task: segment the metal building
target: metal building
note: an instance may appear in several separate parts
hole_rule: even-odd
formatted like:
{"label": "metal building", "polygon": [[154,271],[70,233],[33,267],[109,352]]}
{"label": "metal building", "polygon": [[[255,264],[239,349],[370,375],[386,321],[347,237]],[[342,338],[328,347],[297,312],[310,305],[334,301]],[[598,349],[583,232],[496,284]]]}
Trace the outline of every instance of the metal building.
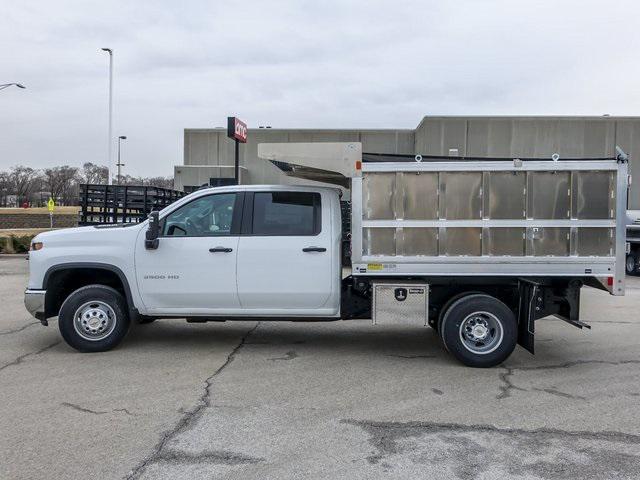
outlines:
{"label": "metal building", "polygon": [[[249,129],[248,142],[240,147],[241,183],[252,184],[278,184],[297,183],[301,181],[283,175],[272,165],[257,158],[257,143],[285,142],[362,142],[364,152],[435,155],[448,155],[455,150],[462,156],[521,157],[548,157],[557,152],[561,158],[582,157],[614,157],[617,144],[630,156],[630,173],[640,181],[640,161],[635,162],[635,155],[640,156],[640,117],[617,117],[607,116],[595,117],[455,116],[437,117],[425,116],[415,129],[378,129],[350,130],[282,129],[260,128]],[[188,190],[209,183],[211,179],[233,176],[234,142],[226,137],[226,128],[211,129],[184,129],[184,165],[174,167],[176,188]],[[632,184],[630,191],[629,208],[640,209],[640,188]]]}

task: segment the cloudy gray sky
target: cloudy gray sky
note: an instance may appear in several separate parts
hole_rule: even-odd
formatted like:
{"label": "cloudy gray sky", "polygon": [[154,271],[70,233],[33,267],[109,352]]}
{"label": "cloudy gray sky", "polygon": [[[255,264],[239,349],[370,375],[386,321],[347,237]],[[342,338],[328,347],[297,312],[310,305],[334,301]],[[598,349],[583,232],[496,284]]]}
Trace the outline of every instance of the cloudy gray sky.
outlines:
{"label": "cloudy gray sky", "polygon": [[23,82],[28,90],[8,89],[0,91],[0,170],[19,163],[39,168],[59,164],[106,163],[108,57],[99,47],[113,47],[115,54],[114,135],[128,135],[124,152],[127,173],[138,175],[171,175],[173,165],[182,163],[182,129],[224,126],[227,115],[236,114],[251,126],[330,128],[414,128],[424,114],[588,114],[635,115],[640,113],[639,65],[640,39],[640,2],[629,0],[564,0],[348,1],[328,0],[218,1],[163,0],[143,1],[34,0],[22,2],[4,2],[0,19],[0,83]]}

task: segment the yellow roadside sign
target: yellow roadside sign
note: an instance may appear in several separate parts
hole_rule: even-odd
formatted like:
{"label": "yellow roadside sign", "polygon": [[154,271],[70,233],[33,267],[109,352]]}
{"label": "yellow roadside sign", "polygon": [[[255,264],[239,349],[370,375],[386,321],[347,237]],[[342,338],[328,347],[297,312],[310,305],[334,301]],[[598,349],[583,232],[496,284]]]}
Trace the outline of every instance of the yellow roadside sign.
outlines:
{"label": "yellow roadside sign", "polygon": [[47,205],[49,212],[53,212],[54,211],[55,203],[53,199],[51,197],[48,201]]}

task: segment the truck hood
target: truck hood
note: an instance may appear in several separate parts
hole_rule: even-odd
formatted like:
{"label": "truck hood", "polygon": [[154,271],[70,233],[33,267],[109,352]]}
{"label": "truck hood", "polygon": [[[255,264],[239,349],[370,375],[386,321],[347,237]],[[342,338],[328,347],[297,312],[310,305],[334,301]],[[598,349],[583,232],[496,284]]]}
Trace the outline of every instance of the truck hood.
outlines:
{"label": "truck hood", "polygon": [[47,231],[39,234],[32,240],[35,242],[41,242],[45,244],[45,249],[47,246],[63,244],[67,245],[74,244],[84,244],[89,243],[94,246],[97,243],[113,242],[116,238],[119,239],[125,237],[135,237],[138,231],[143,228],[142,224],[126,224],[126,226],[118,225],[107,225],[78,227]]}

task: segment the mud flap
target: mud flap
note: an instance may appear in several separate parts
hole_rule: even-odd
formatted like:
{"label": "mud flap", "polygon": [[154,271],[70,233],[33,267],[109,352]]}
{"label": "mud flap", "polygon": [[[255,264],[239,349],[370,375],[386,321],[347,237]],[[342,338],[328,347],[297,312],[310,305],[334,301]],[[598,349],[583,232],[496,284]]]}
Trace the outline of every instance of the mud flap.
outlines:
{"label": "mud flap", "polygon": [[579,328],[591,328],[586,324],[579,321],[580,293],[582,282],[574,279],[563,285],[547,285],[526,279],[519,279],[518,339],[518,344],[533,354],[534,346],[535,320],[551,315]]}
{"label": "mud flap", "polygon": [[[534,355],[535,318],[536,320],[536,304],[541,298],[540,293],[541,285],[528,280],[519,279],[519,297],[518,320],[518,344]],[[541,307],[538,304],[538,309]]]}

